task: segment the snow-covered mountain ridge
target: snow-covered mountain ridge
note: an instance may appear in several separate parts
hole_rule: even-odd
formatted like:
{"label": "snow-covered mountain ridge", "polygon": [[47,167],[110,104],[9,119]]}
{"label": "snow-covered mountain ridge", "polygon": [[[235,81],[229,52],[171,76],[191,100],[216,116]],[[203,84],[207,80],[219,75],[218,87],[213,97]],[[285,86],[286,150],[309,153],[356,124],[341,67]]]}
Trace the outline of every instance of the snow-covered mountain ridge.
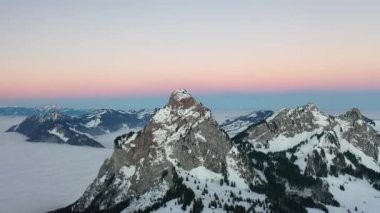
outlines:
{"label": "snow-covered mountain ridge", "polygon": [[104,210],[111,211],[136,212],[140,210],[151,211],[179,211],[201,209],[212,212],[215,208],[238,209],[255,209],[259,210],[264,208],[265,195],[251,192],[248,185],[261,181],[257,175],[251,172],[241,160],[242,156],[236,148],[232,147],[229,137],[219,126],[208,109],[198,102],[185,90],[178,90],[173,92],[167,105],[157,111],[144,129],[137,133],[127,135],[116,140],[114,153],[102,166],[96,179],[87,189],[81,198],[72,205],[59,211],[97,211]]}
{"label": "snow-covered mountain ridge", "polygon": [[147,122],[150,118],[153,112],[147,110],[133,111],[135,110],[127,111],[105,109],[97,110],[89,113],[74,117],[66,115],[57,109],[53,109],[44,114],[37,114],[28,116],[24,121],[17,125],[11,127],[8,131],[18,132],[23,134],[29,138],[28,140],[34,142],[41,142],[64,143],[74,145],[84,145],[98,147],[104,147],[96,141],[96,136],[107,134],[124,128],[126,132],[140,130]]}
{"label": "snow-covered mountain ridge", "polygon": [[300,139],[306,139],[311,136],[317,134],[325,133],[330,131],[336,137],[340,136],[342,140],[346,140],[367,155],[373,157],[377,162],[379,153],[377,149],[380,145],[380,140],[372,125],[365,120],[366,118],[361,114],[359,110],[355,108],[341,115],[334,117],[322,112],[314,104],[309,104],[295,109],[285,109],[277,112],[263,122],[255,125],[240,133],[237,138],[250,142],[254,146],[256,150],[261,150],[264,152],[284,151],[300,143]]}
{"label": "snow-covered mountain ridge", "polygon": [[[313,103],[294,109],[285,109],[277,112],[263,122],[252,126],[237,135],[233,140],[242,150],[249,155],[252,162],[252,167],[263,172],[269,182],[260,186],[255,186],[253,191],[265,191],[271,201],[276,199],[281,208],[287,209],[291,205],[300,209],[306,205],[311,207],[333,212],[340,211],[354,211],[358,209],[365,212],[374,212],[374,208],[378,203],[377,198],[380,194],[380,169],[379,156],[380,138],[369,120],[361,114],[359,110],[355,108],[341,115],[335,117],[322,112]],[[349,198],[341,193],[345,188],[352,189],[360,186],[365,188],[371,196],[363,194],[363,198],[357,199],[354,194]],[[280,190],[273,189],[272,185],[281,185]],[[310,198],[314,200],[314,204],[308,202]],[[289,200],[293,201],[289,203],[284,201]],[[276,195],[272,193],[277,190]],[[367,200],[362,203],[362,199]]]}
{"label": "snow-covered mountain ridge", "polygon": [[[342,115],[334,117],[320,111],[315,105],[311,104],[293,109],[284,109],[257,123],[251,125],[231,139],[228,135],[217,123],[213,117],[211,111],[198,102],[185,90],[181,89],[172,93],[167,105],[156,111],[145,127],[139,132],[123,135],[115,139],[115,148],[111,157],[104,162],[96,178],[76,202],[55,212],[248,212],[305,212],[309,211],[340,212],[354,211],[373,212],[378,208],[380,192],[379,135],[356,108]],[[364,197],[356,198],[355,194],[342,194],[346,190],[351,193],[356,190]]]}

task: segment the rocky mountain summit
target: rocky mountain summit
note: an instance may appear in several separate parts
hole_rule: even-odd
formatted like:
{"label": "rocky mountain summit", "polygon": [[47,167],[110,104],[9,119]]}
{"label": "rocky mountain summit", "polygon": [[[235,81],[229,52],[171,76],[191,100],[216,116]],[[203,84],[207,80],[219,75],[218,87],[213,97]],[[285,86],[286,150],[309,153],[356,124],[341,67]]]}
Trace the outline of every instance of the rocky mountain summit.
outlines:
{"label": "rocky mountain summit", "polygon": [[250,125],[231,139],[212,117],[211,111],[195,100],[186,90],[180,89],[171,94],[168,104],[156,111],[145,127],[141,131],[129,133],[115,138],[115,148],[112,156],[103,163],[97,176],[79,199],[72,204],[54,212],[310,212],[355,212],[373,212],[379,208],[380,186],[380,170],[379,155],[380,139],[370,122],[356,108],[340,116],[332,116],[320,111],[313,103],[293,109],[283,109],[260,121]]}
{"label": "rocky mountain summit", "polygon": [[67,116],[58,109],[53,109],[43,114],[34,114],[27,117],[24,121],[17,125],[11,127],[8,131],[21,133],[28,137],[28,140],[32,142],[41,142],[64,143],[72,145],[83,145],[95,147],[102,147],[104,146],[96,141],[96,136],[102,135],[122,129],[125,129],[126,132],[138,130],[145,126],[152,114],[152,111],[145,110],[135,111],[134,110],[126,111],[107,109],[98,110],[78,116]]}
{"label": "rocky mountain summit", "polygon": [[[67,208],[59,210],[59,212],[76,212],[117,211],[132,212],[161,210],[165,212],[186,210],[199,211],[204,208],[208,209],[223,208],[222,203],[226,209],[236,209],[255,208],[254,203],[263,203],[266,196],[250,192],[248,185],[260,180],[242,161],[243,156],[233,147],[227,134],[220,128],[208,109],[198,102],[185,90],[178,90],[173,92],[167,105],[157,111],[143,130],[137,133],[126,135],[115,140],[115,149],[112,157],[104,162],[95,181],[88,187],[81,198]],[[239,200],[234,200],[234,195],[239,195]],[[258,210],[263,207],[257,205]]]}
{"label": "rocky mountain summit", "polygon": [[[295,209],[301,210],[305,205],[327,211],[337,211],[342,208],[352,212],[356,209],[371,210],[371,205],[376,205],[376,199],[380,194],[380,169],[379,156],[380,138],[367,119],[362,115],[358,109],[353,109],[344,114],[334,117],[322,112],[314,104],[309,104],[295,109],[287,109],[281,110],[262,122],[252,126],[240,133],[233,139],[235,144],[239,146],[241,150],[249,155],[252,162],[252,167],[263,172],[269,181],[261,186],[255,186],[254,191],[265,191],[271,201],[281,209],[289,209],[291,204]],[[363,194],[364,204],[359,198],[356,203],[340,193],[345,189],[353,189],[359,185],[372,196]],[[282,186],[273,190],[273,185]]]}
{"label": "rocky mountain summit", "polygon": [[376,132],[372,127],[365,119],[358,109],[353,109],[342,115],[335,117],[322,112],[314,104],[308,104],[294,109],[285,109],[276,113],[264,121],[255,125],[240,133],[238,138],[243,140],[248,141],[258,149],[270,151],[282,151],[299,143],[300,138],[307,138],[307,134],[311,135],[320,134],[328,132],[335,132],[334,136],[338,136],[340,132],[343,140],[344,139],[358,148],[368,155],[378,160],[378,152],[377,148],[380,144],[379,138]]}

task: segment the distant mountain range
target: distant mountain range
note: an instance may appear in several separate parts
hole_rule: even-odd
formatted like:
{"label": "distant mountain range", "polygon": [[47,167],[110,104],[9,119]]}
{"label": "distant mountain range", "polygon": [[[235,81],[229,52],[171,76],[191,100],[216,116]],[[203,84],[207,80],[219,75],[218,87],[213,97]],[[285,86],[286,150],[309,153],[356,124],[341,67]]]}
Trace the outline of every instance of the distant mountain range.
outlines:
{"label": "distant mountain range", "polygon": [[57,109],[53,109],[44,114],[41,113],[28,116],[24,121],[17,125],[11,127],[8,131],[21,133],[28,137],[28,141],[35,142],[43,142],[62,143],[73,145],[83,145],[95,147],[104,147],[93,137],[123,129],[127,132],[139,130],[144,127],[149,120],[153,112],[154,111],[144,110],[136,111],[134,110],[126,111],[107,109],[98,110],[77,116],[69,116]]}
{"label": "distant mountain range", "polygon": [[[238,134],[249,128],[251,126],[259,123],[264,121],[271,116],[274,112],[270,110],[261,110],[257,111],[254,111],[248,114],[239,116],[237,117],[232,119],[228,119],[220,124],[220,125],[228,134],[231,138],[235,137]],[[364,121],[370,125],[380,134],[380,119],[371,119],[362,115],[361,114],[363,121]]]}
{"label": "distant mountain range", "polygon": [[27,107],[7,106],[0,106],[0,116],[23,116],[38,115],[42,115],[47,113],[52,110],[58,110],[66,115],[71,116],[77,116],[85,114],[90,112],[93,110],[87,109],[80,109],[66,108],[62,108],[56,105],[42,105],[38,107]]}
{"label": "distant mountain range", "polygon": [[375,129],[376,122],[363,116],[357,108],[338,116],[332,116],[319,110],[315,105],[310,104],[292,109],[285,109],[275,112],[263,112],[247,115],[224,123],[225,130],[220,127],[213,117],[211,111],[193,98],[186,90],[181,89],[173,92],[169,99],[168,104],[156,111],[144,128],[136,133],[132,132],[116,138],[114,153],[102,165],[96,178],[77,201],[54,212],[377,212],[379,208],[380,188],[380,137]]}
{"label": "distant mountain range", "polygon": [[267,110],[261,110],[259,111],[255,111],[246,115],[243,115],[233,119],[229,119],[225,121],[220,125],[228,134],[231,138],[248,128],[250,126],[258,123],[264,120],[273,114],[273,111]]}

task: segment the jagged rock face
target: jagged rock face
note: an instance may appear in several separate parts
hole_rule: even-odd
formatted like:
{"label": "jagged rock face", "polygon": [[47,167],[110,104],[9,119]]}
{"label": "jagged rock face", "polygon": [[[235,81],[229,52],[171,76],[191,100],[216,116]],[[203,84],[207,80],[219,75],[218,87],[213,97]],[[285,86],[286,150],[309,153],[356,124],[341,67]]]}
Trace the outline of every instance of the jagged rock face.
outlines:
{"label": "jagged rock face", "polygon": [[295,109],[286,109],[279,112],[273,119],[269,119],[268,125],[272,132],[276,134],[282,134],[287,137],[292,137],[297,134],[304,132],[309,132],[315,130],[321,126],[325,126],[329,125],[332,121],[327,114],[322,113],[315,105],[311,104],[307,104],[307,105],[303,107],[299,107]]}
{"label": "jagged rock face", "polygon": [[195,100],[187,91],[183,89],[179,89],[172,94],[169,100],[168,106],[170,106],[174,109],[178,109],[180,108],[187,109],[197,104]]}
{"label": "jagged rock face", "polygon": [[[198,103],[184,90],[178,90],[171,95],[168,105],[156,113],[153,117],[152,122],[150,122],[145,130],[149,132],[154,136],[153,141],[160,145],[168,145],[172,148],[166,151],[170,152],[169,159],[172,158],[177,160],[184,169],[194,169],[196,165],[204,164],[205,167],[215,172],[221,172],[221,164],[227,153],[231,148],[228,136],[220,130],[216,121],[211,116],[211,112],[205,107]],[[213,165],[217,162],[220,165]],[[206,153],[211,151],[214,153]]]}
{"label": "jagged rock face", "polygon": [[379,152],[378,147],[380,147],[380,138],[376,131],[370,124],[366,122],[366,118],[362,115],[358,109],[355,108],[338,117],[341,121],[341,126],[343,133],[343,138],[347,140],[350,143],[357,147],[367,155],[372,157],[378,161]]}
{"label": "jagged rock face", "polygon": [[209,128],[209,126],[217,126],[217,123],[213,120],[208,120],[208,121],[201,123],[193,128],[191,132],[190,132],[180,139],[178,143],[174,144],[173,149],[173,157],[178,160],[181,166],[186,170],[190,170],[199,166],[199,165],[203,165],[210,170],[217,173],[222,173],[222,163],[226,164],[225,163],[225,157],[231,148],[229,140],[225,134],[221,134],[220,130],[216,128]]}
{"label": "jagged rock face", "polygon": [[[233,138],[234,143],[239,145],[240,149],[248,153],[254,168],[263,172],[268,181],[260,190],[267,190],[267,194],[272,203],[283,211],[291,211],[286,203],[280,201],[284,197],[302,205],[302,199],[309,197],[313,200],[327,206],[340,206],[338,200],[343,200],[343,205],[347,205],[334,188],[335,181],[340,178],[352,179],[359,178],[366,180],[362,184],[370,190],[380,190],[380,164],[378,158],[379,138],[368,119],[361,115],[360,110],[354,109],[338,117],[333,117],[321,112],[314,106],[310,104],[293,110],[286,109],[279,112],[262,122],[247,129]],[[272,192],[277,190],[271,186],[279,184],[285,186],[283,191],[277,192],[274,197]],[[294,209],[292,211],[299,211]]]}
{"label": "jagged rock face", "polygon": [[328,115],[321,112],[312,104],[308,104],[308,105],[294,109],[285,109],[278,112],[273,115],[264,121],[252,126],[237,136],[244,141],[252,141],[257,148],[268,148],[269,145],[268,142],[273,139],[281,135],[288,138],[294,137],[295,135],[306,132],[311,132],[323,126],[329,126],[334,121]]}
{"label": "jagged rock face", "polygon": [[340,147],[339,141],[337,135],[332,131],[324,131],[320,134],[316,134],[310,138],[317,141],[312,150],[309,157],[307,159],[306,167],[304,173],[306,175],[311,176],[326,177],[328,173],[331,163],[329,159],[336,159],[337,154],[339,153]]}
{"label": "jagged rock face", "polygon": [[[185,197],[184,192],[188,192],[192,197],[189,202],[195,202],[197,198],[210,207],[206,211],[213,211],[209,197],[222,197],[228,209],[230,197],[234,206],[237,202],[244,205],[247,211],[264,211],[268,209],[273,212],[307,212],[306,208],[317,208],[326,212],[340,206],[340,195],[335,191],[337,178],[345,177],[348,182],[352,177],[354,186],[364,186],[371,190],[380,190],[380,167],[378,161],[365,149],[366,145],[359,144],[370,141],[367,128],[371,128],[367,122],[361,124],[358,112],[338,117],[333,117],[321,112],[312,104],[292,110],[283,110],[262,122],[252,126],[235,137],[232,146],[226,133],[218,127],[209,110],[196,101],[184,90],[177,90],[171,96],[168,104],[156,112],[145,128],[137,133],[129,133],[115,139],[115,150],[112,156],[104,162],[95,181],[88,187],[82,197],[72,205],[66,208],[65,211],[96,212],[103,210],[107,212],[132,212],[140,210],[168,212],[174,206],[183,201],[180,197]],[[258,204],[266,198],[268,204],[265,208],[257,209],[255,205],[246,200],[257,199]],[[358,131],[351,138],[345,135],[354,130]],[[242,198],[232,199],[234,193],[240,193]],[[378,202],[372,196],[370,203]],[[232,191],[237,182],[239,189]],[[210,195],[206,190],[209,183]],[[355,144],[352,138],[361,142]],[[172,197],[179,192],[180,196]],[[379,193],[371,191],[375,196]],[[360,202],[354,205],[364,205]],[[206,187],[199,190],[199,186]],[[181,211],[178,207],[175,212]]]}
{"label": "jagged rock face", "polygon": [[[177,90],[171,96],[168,104],[156,112],[145,128],[138,133],[118,138],[115,142],[116,146],[112,157],[103,164],[96,179],[88,188],[82,197],[72,207],[73,211],[112,209],[119,203],[129,201],[133,202],[133,206],[143,206],[144,199],[137,200],[136,198],[150,195],[150,199],[154,200],[161,197],[173,184],[173,177],[172,168],[182,169],[186,171],[202,166],[216,173],[222,173],[226,163],[226,157],[231,149],[231,145],[228,136],[218,126],[217,122],[213,119],[209,110],[194,100],[186,90]],[[136,209],[129,207],[131,211]]]}
{"label": "jagged rock face", "polygon": [[[299,140],[297,141],[293,141],[293,147],[304,140],[306,140],[311,136],[304,133],[320,134],[324,131],[331,131],[336,138],[338,134],[343,136],[335,140],[339,140],[343,139],[353,145],[363,152],[377,161],[379,153],[378,148],[380,145],[380,137],[370,124],[366,122],[366,118],[362,115],[358,109],[354,109],[344,114],[337,117],[334,117],[320,111],[312,104],[307,105],[293,110],[289,109],[282,110],[272,116],[264,121],[247,129],[235,137],[242,141],[248,141],[253,144],[256,148],[271,151],[270,143],[282,146],[281,141],[286,141],[289,139]],[[285,146],[283,147],[291,148],[291,146]]]}

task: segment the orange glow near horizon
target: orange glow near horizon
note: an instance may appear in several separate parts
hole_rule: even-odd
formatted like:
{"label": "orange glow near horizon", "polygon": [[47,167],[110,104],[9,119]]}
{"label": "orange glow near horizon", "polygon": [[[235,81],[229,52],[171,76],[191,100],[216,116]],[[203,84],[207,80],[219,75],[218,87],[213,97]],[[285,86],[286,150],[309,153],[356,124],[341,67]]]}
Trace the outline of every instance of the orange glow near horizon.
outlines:
{"label": "orange glow near horizon", "polygon": [[357,73],[353,72],[345,75],[340,75],[340,73],[294,73],[290,74],[286,72],[281,73],[265,72],[256,73],[242,72],[221,73],[217,72],[194,72],[186,74],[178,75],[167,72],[153,73],[151,77],[146,77],[145,73],[132,75],[127,72],[124,74],[108,72],[108,76],[105,71],[104,74],[100,74],[83,77],[76,76],[75,74],[57,75],[34,79],[32,81],[30,76],[19,77],[15,76],[14,79],[10,79],[8,74],[6,81],[2,78],[0,86],[0,98],[35,98],[54,97],[58,98],[83,97],[130,96],[143,95],[160,95],[169,93],[173,90],[179,88],[186,88],[193,92],[199,93],[242,92],[250,93],[271,92],[324,91],[329,91],[376,90],[380,89],[377,79],[380,79],[380,72],[371,72],[367,77],[361,73]]}
{"label": "orange glow near horizon", "polygon": [[[43,58],[33,55],[19,59],[23,62],[8,60],[0,64],[3,71],[0,80],[0,98],[33,98],[56,97],[60,98],[79,97],[95,97],[135,95],[155,95],[166,94],[177,88],[186,88],[197,93],[230,92],[246,92],[250,93],[267,92],[307,91],[345,90],[349,91],[362,90],[380,90],[380,67],[371,51],[361,51],[357,54],[350,53],[345,55],[336,49],[324,52],[317,48],[305,48],[302,55],[290,47],[285,47],[280,51],[261,49],[267,51],[249,51],[235,47],[225,51],[211,49],[206,53],[199,50],[199,54],[190,51],[185,54],[175,54],[175,52],[182,53],[185,49],[169,50],[163,50],[162,55],[148,52],[143,55],[134,55],[124,51],[110,54],[104,53],[77,55],[73,53],[60,58],[56,57],[56,53]],[[87,58],[82,61],[77,61],[77,58]]]}

